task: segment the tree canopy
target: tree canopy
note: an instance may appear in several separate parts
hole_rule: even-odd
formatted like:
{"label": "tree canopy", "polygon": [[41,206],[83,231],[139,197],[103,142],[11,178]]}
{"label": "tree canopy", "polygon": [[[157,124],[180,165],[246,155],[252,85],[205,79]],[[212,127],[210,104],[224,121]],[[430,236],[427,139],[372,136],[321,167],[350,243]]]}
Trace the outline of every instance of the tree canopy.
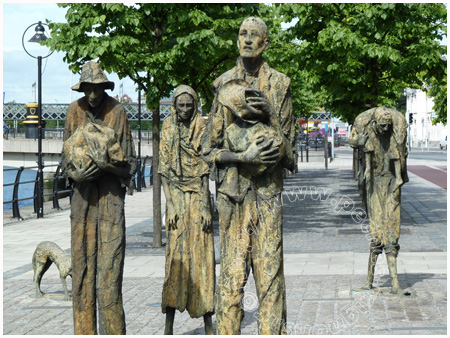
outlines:
{"label": "tree canopy", "polygon": [[[433,98],[434,105],[433,108],[436,114],[436,118],[433,119],[433,124],[441,122],[445,125],[447,124],[447,67],[442,64],[442,74],[438,74],[438,78],[434,76],[428,79],[427,78],[428,90],[427,95]],[[445,60],[446,63],[446,57]]]}
{"label": "tree canopy", "polygon": [[119,3],[72,3],[58,5],[67,9],[66,23],[48,22],[52,35],[46,43],[51,49],[66,52],[64,60],[68,63],[72,71],[77,72],[86,61],[98,59],[100,65],[106,72],[115,72],[120,78],[129,77],[147,94],[147,104],[150,109],[158,106],[160,98],[169,96],[171,91],[179,84],[189,84],[206,99],[211,95],[210,85],[214,78],[232,65],[238,54],[235,44],[238,28],[244,17],[258,14],[259,4],[229,4],[145,3],[133,5],[126,5]]}
{"label": "tree canopy", "polygon": [[[434,82],[434,88],[441,88],[446,74],[446,61],[441,60],[446,51],[446,46],[441,46],[440,42],[446,34],[446,5],[433,3],[383,3],[379,4],[359,3],[326,3],[298,4],[278,4],[277,11],[286,23],[298,18],[294,26],[288,29],[284,37],[288,41],[295,41],[299,44],[298,55],[301,64],[307,72],[307,81],[312,84],[315,93],[323,93],[323,107],[350,124],[360,112],[375,106],[383,105],[394,108],[398,98],[406,87],[425,89],[426,82]],[[436,101],[437,106],[443,103],[447,99]],[[438,91],[443,95],[443,90]]]}
{"label": "tree canopy", "polygon": [[286,34],[281,28],[281,22],[275,16],[273,26],[269,28],[271,45],[268,51],[263,55],[271,67],[285,74],[290,77],[291,81],[290,87],[292,96],[294,115],[297,117],[314,115],[314,111],[320,110],[321,100],[321,92],[317,92],[313,87],[311,81],[308,81],[308,73],[304,67],[302,60],[299,56],[301,46],[294,41],[287,40],[284,36]]}
{"label": "tree canopy", "polygon": [[117,73],[119,78],[128,77],[141,87],[147,96],[148,108],[156,108],[160,98],[169,96],[171,91],[179,84],[190,84],[203,100],[204,109],[208,111],[213,98],[212,83],[218,76],[235,65],[235,61],[239,54],[236,44],[239,27],[243,19],[253,15],[261,17],[269,27],[271,47],[264,55],[271,66],[291,77],[291,88],[296,115],[314,110],[317,105],[311,87],[304,81],[305,75],[298,56],[298,44],[282,40],[281,20],[275,17],[274,7],[265,5],[250,4],[141,4],[134,6],[102,3],[90,4],[60,4],[59,6],[67,8],[66,23],[48,22],[53,36],[47,43],[52,49],[66,52],[64,59],[74,72],[78,72],[86,61],[97,59],[104,70]]}

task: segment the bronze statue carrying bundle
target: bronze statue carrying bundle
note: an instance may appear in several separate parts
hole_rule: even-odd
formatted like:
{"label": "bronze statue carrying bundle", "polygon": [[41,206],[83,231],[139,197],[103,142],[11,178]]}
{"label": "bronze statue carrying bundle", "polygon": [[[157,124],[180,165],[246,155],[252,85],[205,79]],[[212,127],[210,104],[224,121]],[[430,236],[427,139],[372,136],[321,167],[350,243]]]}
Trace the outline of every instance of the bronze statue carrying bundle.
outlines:
{"label": "bronze statue carrying bundle", "polygon": [[371,289],[373,285],[375,267],[378,255],[384,250],[386,254],[389,270],[392,280],[392,287],[391,292],[397,294],[404,294],[399,286],[397,274],[397,257],[400,247],[398,243],[400,232],[400,191],[401,186],[408,181],[406,166],[407,149],[406,145],[407,131],[407,123],[403,114],[393,109],[382,107],[378,107],[369,110],[358,115],[353,126],[349,141],[350,146],[363,153],[363,165],[360,173],[361,179],[366,195],[366,203],[370,225],[371,238],[367,280],[363,289]]}

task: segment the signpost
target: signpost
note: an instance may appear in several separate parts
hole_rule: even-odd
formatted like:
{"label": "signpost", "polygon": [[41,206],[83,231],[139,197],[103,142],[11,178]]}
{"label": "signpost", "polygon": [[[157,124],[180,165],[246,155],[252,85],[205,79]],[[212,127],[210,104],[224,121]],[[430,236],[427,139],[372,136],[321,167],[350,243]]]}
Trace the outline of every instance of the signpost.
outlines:
{"label": "signpost", "polygon": [[329,123],[325,124],[325,128],[324,143],[324,152],[325,164],[325,168],[328,169],[328,124]]}

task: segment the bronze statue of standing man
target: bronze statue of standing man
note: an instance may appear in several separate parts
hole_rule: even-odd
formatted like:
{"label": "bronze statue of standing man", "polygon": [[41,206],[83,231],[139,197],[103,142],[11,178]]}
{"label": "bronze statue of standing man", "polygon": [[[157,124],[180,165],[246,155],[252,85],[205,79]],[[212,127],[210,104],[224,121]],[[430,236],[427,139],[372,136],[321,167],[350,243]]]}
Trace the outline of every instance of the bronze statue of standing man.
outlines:
{"label": "bronze statue of standing man", "polygon": [[356,118],[349,140],[349,145],[363,152],[364,164],[363,168],[364,184],[366,192],[368,216],[370,222],[369,226],[371,238],[367,280],[363,288],[354,291],[372,289],[373,285],[375,267],[378,256],[384,249],[392,282],[391,294],[403,294],[398,282],[397,269],[397,257],[400,247],[398,243],[400,234],[401,186],[408,181],[406,165],[407,150],[406,146],[407,130],[407,123],[403,114],[393,109],[382,107],[377,107],[362,113]]}
{"label": "bronze statue of standing man", "polygon": [[215,264],[209,185],[209,168],[207,164],[200,156],[201,138],[205,129],[205,122],[198,110],[198,100],[195,92],[190,86],[180,85],[174,92],[172,98],[172,114],[163,122],[160,147],[160,166],[158,171],[162,176],[162,183],[166,199],[165,225],[167,234],[165,276],[162,295],[162,312],[166,314],[165,334],[173,334],[173,324],[176,309],[182,312],[186,309],[192,318],[204,317],[205,329],[205,334],[213,334],[212,317],[214,311]]}
{"label": "bronze statue of standing man", "polygon": [[79,83],[71,88],[76,91],[84,92],[85,96],[72,103],[68,108],[65,124],[63,164],[66,173],[74,183],[74,192],[71,205],[71,239],[73,314],[75,334],[97,334],[97,312],[99,317],[98,326],[100,334],[126,334],[125,319],[122,296],[122,287],[125,247],[125,225],[124,202],[126,190],[132,194],[132,178],[136,170],[135,151],[127,116],[123,106],[105,93],[105,89],[114,89],[114,83],[109,81],[97,63],[89,62],[83,66]]}
{"label": "bronze statue of standing man", "polygon": [[[243,304],[245,300],[244,290],[251,267],[255,279],[258,299],[258,334],[286,334],[286,297],[283,264],[283,243],[281,194],[283,187],[283,167],[293,171],[294,163],[293,152],[291,146],[295,133],[293,119],[292,102],[289,86],[290,80],[287,76],[272,69],[262,57],[263,52],[269,48],[268,28],[260,18],[250,17],[242,22],[237,43],[240,53],[236,66],[216,79],[213,85],[215,96],[203,143],[203,153],[213,168],[211,175],[216,182],[219,219],[221,251],[221,265],[216,304],[217,334],[240,334],[240,325],[244,315]],[[239,137],[228,134],[254,124],[258,121],[268,121],[272,130],[277,130],[282,141],[275,144],[274,140],[260,135],[247,147],[241,147],[236,143],[230,148],[229,140],[239,141]],[[245,101],[236,106],[245,107],[245,112],[233,114],[232,110],[224,104],[227,95],[222,95],[224,86],[231,81],[236,81],[248,86],[243,96]],[[237,119],[237,115],[254,117],[237,123],[235,128],[227,128]]]}

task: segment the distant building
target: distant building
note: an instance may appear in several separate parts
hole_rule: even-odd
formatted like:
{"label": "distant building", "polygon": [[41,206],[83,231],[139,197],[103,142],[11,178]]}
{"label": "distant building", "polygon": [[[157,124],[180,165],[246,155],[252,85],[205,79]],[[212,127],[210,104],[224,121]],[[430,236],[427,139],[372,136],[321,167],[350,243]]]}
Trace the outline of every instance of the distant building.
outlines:
{"label": "distant building", "polygon": [[114,98],[115,99],[120,102],[123,103],[135,103],[137,102],[133,102],[133,101],[127,94],[123,94],[119,99],[119,96],[117,95],[115,95]]}
{"label": "distant building", "polygon": [[437,147],[439,144],[439,140],[445,137],[446,133],[446,127],[441,123],[432,126],[432,120],[436,117],[436,113],[433,110],[434,103],[432,98],[428,97],[425,92],[421,90],[409,88],[405,90],[406,100],[406,119],[409,123],[411,113],[412,115],[412,122],[410,125],[410,145],[413,147]]}

